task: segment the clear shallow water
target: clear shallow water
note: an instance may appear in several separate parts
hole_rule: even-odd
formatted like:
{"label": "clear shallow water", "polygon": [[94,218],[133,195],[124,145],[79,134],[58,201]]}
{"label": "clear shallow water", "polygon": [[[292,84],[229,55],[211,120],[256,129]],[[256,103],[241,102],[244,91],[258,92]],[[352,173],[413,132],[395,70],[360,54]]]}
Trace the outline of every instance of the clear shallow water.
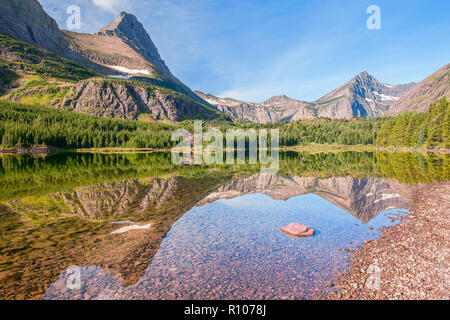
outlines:
{"label": "clear shallow water", "polygon": [[[174,167],[166,154],[134,155],[64,154],[41,159],[26,157],[0,157],[0,299],[312,299],[318,290],[328,290],[328,283],[347,266],[349,253],[343,249],[350,249],[380,235],[379,227],[392,225],[391,216],[401,214],[411,207],[413,184],[448,180],[448,156],[407,153],[360,153],[346,152],[333,154],[282,154],[279,175],[263,175],[257,167]],[[307,238],[290,238],[279,230],[293,221],[315,228],[317,235]]]}
{"label": "clear shallow water", "polygon": [[[318,290],[325,290],[333,277],[347,265],[348,253],[339,249],[353,248],[365,240],[376,238],[379,234],[377,228],[394,224],[389,217],[400,213],[393,209],[379,215],[365,225],[342,209],[315,195],[303,195],[284,201],[278,201],[262,194],[251,194],[227,200],[220,200],[191,210],[173,225],[145,273],[134,286],[123,287],[119,281],[100,268],[94,266],[81,268],[82,290],[67,290],[66,283],[70,275],[66,272],[49,288],[43,298],[86,299],[296,299],[312,298]],[[292,222],[301,222],[314,228],[317,235],[307,238],[292,238],[281,232],[279,228]]]}

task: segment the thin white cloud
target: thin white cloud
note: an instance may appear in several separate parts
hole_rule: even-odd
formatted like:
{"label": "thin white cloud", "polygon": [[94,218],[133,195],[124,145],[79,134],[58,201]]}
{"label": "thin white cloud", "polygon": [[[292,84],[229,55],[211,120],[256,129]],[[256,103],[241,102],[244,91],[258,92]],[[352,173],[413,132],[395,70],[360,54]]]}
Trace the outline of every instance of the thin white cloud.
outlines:
{"label": "thin white cloud", "polygon": [[101,8],[106,11],[113,13],[117,13],[124,10],[129,7],[130,3],[130,0],[92,0],[93,4]]}

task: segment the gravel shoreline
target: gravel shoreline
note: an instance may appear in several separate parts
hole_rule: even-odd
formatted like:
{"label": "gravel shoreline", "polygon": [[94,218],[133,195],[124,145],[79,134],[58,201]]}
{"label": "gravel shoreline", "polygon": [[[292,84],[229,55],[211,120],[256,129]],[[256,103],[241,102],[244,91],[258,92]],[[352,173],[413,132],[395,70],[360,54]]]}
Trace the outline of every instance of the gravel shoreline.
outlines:
{"label": "gravel shoreline", "polygon": [[334,283],[329,285],[337,291],[328,295],[326,299],[367,300],[450,300],[450,182],[442,182],[437,184],[417,187],[413,192],[414,206],[411,214],[401,218],[402,222],[394,226],[383,229],[383,236],[373,241],[369,241],[353,253],[350,261],[351,267],[337,278]]}

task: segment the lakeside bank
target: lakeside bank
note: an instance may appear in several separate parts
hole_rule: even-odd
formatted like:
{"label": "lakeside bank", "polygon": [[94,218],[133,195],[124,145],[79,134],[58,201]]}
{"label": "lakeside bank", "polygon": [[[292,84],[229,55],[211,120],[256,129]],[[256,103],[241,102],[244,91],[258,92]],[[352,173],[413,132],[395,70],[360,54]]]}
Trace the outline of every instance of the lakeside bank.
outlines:
{"label": "lakeside bank", "polygon": [[[87,148],[65,149],[58,149],[54,147],[42,145],[31,146],[33,147],[7,148],[0,148],[0,154],[20,155],[29,154],[51,154],[61,152],[92,153],[101,153],[105,154],[116,153],[142,153],[165,152],[171,152],[171,148],[122,148],[118,147],[102,148]],[[313,144],[308,145],[287,147],[281,147],[278,149],[282,151],[305,152],[316,153],[343,152],[352,151],[356,152],[371,151],[399,151],[425,153],[437,153],[450,154],[450,149],[426,149],[420,148],[416,149],[412,148],[396,148],[378,147],[370,145],[339,145],[333,144],[329,145]]]}
{"label": "lakeside bank", "polygon": [[326,299],[369,300],[450,300],[450,181],[429,185],[421,185],[416,187],[413,192],[413,210],[408,216],[402,217],[400,223],[382,230],[383,236],[373,241],[369,241],[352,253],[350,261],[351,267],[341,274],[335,282],[330,285],[335,288],[337,292],[327,295]]}

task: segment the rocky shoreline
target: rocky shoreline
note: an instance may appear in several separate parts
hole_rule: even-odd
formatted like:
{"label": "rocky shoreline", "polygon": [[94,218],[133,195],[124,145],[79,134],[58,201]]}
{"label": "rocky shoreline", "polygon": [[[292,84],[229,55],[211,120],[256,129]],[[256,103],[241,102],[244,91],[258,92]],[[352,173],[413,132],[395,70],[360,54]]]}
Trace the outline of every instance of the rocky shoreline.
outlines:
{"label": "rocky shoreline", "polygon": [[429,153],[441,153],[450,154],[450,149],[434,149],[416,148],[418,149],[412,148],[377,148],[384,151],[406,151],[410,152]]}
{"label": "rocky shoreline", "polygon": [[337,278],[336,282],[329,284],[337,290],[325,297],[329,299],[366,300],[372,299],[381,300],[450,300],[450,182],[442,182],[437,184],[417,187],[413,193],[414,207],[411,214],[402,218],[401,223],[394,226],[383,229],[383,236],[376,240],[367,242],[358,250],[353,253],[350,261],[351,267]]}
{"label": "rocky shoreline", "polygon": [[49,146],[36,145],[28,148],[23,147],[15,148],[0,148],[0,155],[4,154],[17,155],[23,155],[27,154],[38,155],[45,155],[55,153],[57,153],[59,149]]}

